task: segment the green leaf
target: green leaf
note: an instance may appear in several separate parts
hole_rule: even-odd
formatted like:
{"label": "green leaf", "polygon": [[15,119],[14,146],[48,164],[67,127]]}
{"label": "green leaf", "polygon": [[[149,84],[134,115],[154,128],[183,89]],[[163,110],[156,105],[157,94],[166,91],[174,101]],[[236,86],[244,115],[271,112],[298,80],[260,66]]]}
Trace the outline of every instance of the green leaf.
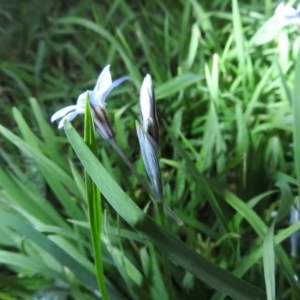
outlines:
{"label": "green leaf", "polygon": [[194,84],[199,83],[204,79],[203,75],[194,74],[186,73],[188,74],[183,74],[171,79],[171,80],[160,85],[156,88],[156,100],[158,100],[166,98],[172,96],[177,93],[186,88]]}
{"label": "green leaf", "polygon": [[138,231],[148,240],[154,244],[159,249],[165,253],[178,264],[204,282],[235,299],[244,300],[249,299],[265,299],[264,292],[237,278],[228,272],[210,262],[164,230],[163,228],[158,225],[140,209],[118,185],[107,172],[90,150],[84,143],[82,139],[72,126],[70,122],[66,121],[64,127],[68,138],[77,155],[84,166],[87,172],[110,204],[124,220]]}
{"label": "green leaf", "polygon": [[[95,259],[95,266],[98,284],[101,292],[102,299],[107,300],[108,296],[106,287],[102,261],[103,260],[102,255],[101,248],[102,250],[101,241],[102,215],[101,200],[101,196],[99,191],[87,172],[86,173],[86,190],[88,203],[88,207],[90,227],[93,247]],[[84,141],[94,154],[96,155],[97,151],[97,147],[93,120],[91,114],[89,97],[87,94],[86,98],[85,117]]]}
{"label": "green leaf", "polygon": [[300,79],[300,47],[299,47],[297,60],[296,63],[296,70],[294,82],[293,100],[292,104],[293,122],[293,133],[294,149],[295,171],[297,175],[298,187],[298,194],[300,194],[300,154],[299,156],[300,150],[300,83],[299,85]]}
{"label": "green leaf", "polygon": [[263,252],[264,273],[267,295],[267,299],[270,300],[275,300],[275,286],[276,288],[275,279],[275,263],[274,242],[274,234],[275,220],[274,220],[271,225],[264,239]]}
{"label": "green leaf", "polygon": [[83,283],[93,289],[97,289],[97,284],[95,276],[91,272],[86,269],[77,261],[67,253],[48,238],[41,233],[34,229],[30,224],[20,217],[14,215],[10,213],[0,209],[0,215],[1,223],[14,230],[20,234],[33,241],[37,245],[47,252],[57,260],[61,265],[66,267],[72,271],[76,277]]}

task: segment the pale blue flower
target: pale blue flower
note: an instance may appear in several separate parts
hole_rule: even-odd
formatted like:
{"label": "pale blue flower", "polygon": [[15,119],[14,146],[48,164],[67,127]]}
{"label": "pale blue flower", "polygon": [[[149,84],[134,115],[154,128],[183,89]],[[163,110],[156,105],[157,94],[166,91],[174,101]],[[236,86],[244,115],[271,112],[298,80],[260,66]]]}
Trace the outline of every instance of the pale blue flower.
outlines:
{"label": "pale blue flower", "polygon": [[58,125],[59,129],[63,128],[64,122],[66,120],[72,121],[76,116],[85,112],[85,102],[87,98],[89,99],[93,113],[95,125],[105,140],[111,138],[111,133],[107,132],[112,131],[111,127],[108,121],[105,110],[106,106],[106,99],[109,93],[116,87],[129,78],[125,76],[113,81],[112,80],[111,74],[109,69],[111,65],[107,65],[103,70],[99,76],[96,85],[92,91],[87,91],[79,95],[76,105],[71,105],[61,109],[52,115],[51,122],[61,119]]}
{"label": "pale blue flower", "polygon": [[293,24],[299,26],[300,24],[300,4],[298,4],[297,8],[295,8],[292,6],[288,4],[281,2],[277,7],[275,10],[275,16],[278,21],[282,27]]}

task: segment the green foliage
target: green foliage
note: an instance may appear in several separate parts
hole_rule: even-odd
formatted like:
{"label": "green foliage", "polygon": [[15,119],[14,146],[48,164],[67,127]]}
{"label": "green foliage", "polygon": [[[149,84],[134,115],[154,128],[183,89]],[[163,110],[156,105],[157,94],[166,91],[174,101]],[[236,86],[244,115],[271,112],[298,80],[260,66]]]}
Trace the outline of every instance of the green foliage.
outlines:
{"label": "green foliage", "polygon": [[[95,268],[98,284],[102,297],[104,300],[108,299],[108,297],[103,269],[102,259],[101,242],[102,220],[102,212],[101,197],[100,192],[97,187],[91,179],[87,172],[85,176],[86,186],[86,192],[88,204],[89,220],[90,227],[92,239],[93,249],[95,260]],[[90,103],[87,95],[85,111],[85,121],[84,140],[85,144],[89,147],[94,155],[98,154],[97,153],[97,147],[94,127],[91,114]]]}
{"label": "green foliage", "polygon": [[[0,6],[0,35],[0,94],[1,100],[0,121],[0,299],[99,299],[99,285],[103,292],[105,285],[109,299],[198,299],[200,294],[203,299],[299,299],[299,258],[291,256],[289,238],[300,229],[300,222],[289,224],[290,209],[300,192],[299,137],[299,92],[300,68],[299,35],[293,27],[281,29],[271,17],[276,3],[253,1],[213,1],[204,4],[198,0],[180,1],[74,1],[70,4],[64,1],[52,1],[41,5],[39,1],[20,1]],[[165,228],[159,225],[160,216],[149,192],[135,129],[135,120],[139,118],[138,93],[145,73],[150,73],[154,81],[160,130],[160,165],[164,190]],[[132,80],[114,90],[107,100],[108,113],[116,133],[115,145],[91,134],[93,125],[88,113],[85,120],[79,116],[61,132],[49,120],[52,113],[66,105],[72,105],[82,91],[92,88],[100,70],[110,62],[114,79],[127,73]]]}

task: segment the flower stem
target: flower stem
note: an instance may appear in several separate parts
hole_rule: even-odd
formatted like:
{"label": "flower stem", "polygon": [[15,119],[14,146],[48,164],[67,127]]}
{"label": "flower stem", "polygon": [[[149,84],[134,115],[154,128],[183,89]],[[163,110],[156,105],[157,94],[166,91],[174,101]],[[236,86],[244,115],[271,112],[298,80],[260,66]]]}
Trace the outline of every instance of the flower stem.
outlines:
{"label": "flower stem", "polygon": [[[136,177],[143,186],[150,194],[155,201],[156,207],[157,208],[159,224],[163,227],[165,228],[166,223],[165,220],[165,209],[164,202],[160,199],[156,199],[156,195],[141,175],[137,173],[129,159],[128,159],[126,155],[119,146],[114,139],[107,140],[113,148]],[[170,271],[169,267],[168,260],[165,254],[162,254],[165,281],[167,289],[172,299],[172,287]]]}
{"label": "flower stem", "polygon": [[[166,287],[168,292],[171,299],[173,299],[172,290],[172,285],[171,276],[168,259],[166,255],[167,254],[162,254],[163,267],[164,271],[164,275]],[[159,222],[162,227],[166,228],[165,211],[165,206],[163,201],[159,201],[158,203],[157,201],[157,206],[158,216]]]}

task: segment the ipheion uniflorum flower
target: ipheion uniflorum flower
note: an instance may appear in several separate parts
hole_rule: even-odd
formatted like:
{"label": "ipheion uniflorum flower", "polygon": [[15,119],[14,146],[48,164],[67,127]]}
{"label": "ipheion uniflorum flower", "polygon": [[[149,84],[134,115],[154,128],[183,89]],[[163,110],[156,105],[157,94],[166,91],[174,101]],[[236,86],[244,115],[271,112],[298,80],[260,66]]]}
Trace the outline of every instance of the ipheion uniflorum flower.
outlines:
{"label": "ipheion uniflorum flower", "polygon": [[72,121],[76,116],[85,112],[85,102],[87,98],[90,102],[95,126],[98,131],[102,137],[106,140],[112,139],[114,136],[114,132],[107,116],[106,109],[106,99],[110,92],[116,87],[129,78],[128,76],[124,76],[120,78],[113,81],[111,76],[110,69],[110,65],[107,65],[100,74],[97,81],[96,85],[92,91],[87,91],[79,95],[76,105],[71,105],[61,109],[52,115],[51,122],[61,119],[58,125],[59,129],[63,128],[65,119],[66,120]]}

